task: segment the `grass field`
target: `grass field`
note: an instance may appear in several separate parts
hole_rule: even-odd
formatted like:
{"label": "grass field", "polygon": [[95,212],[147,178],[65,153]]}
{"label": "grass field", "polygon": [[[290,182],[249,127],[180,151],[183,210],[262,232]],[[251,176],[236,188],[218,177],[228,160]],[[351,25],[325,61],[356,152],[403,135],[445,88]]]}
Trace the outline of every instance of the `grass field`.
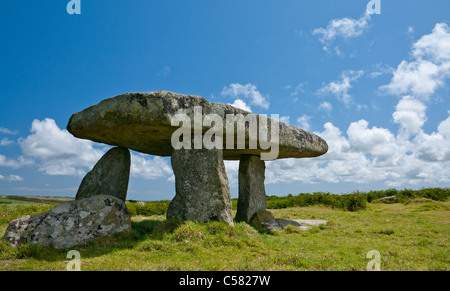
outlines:
{"label": "grass field", "polygon": [[[379,252],[381,270],[450,270],[450,254],[448,244],[450,233],[450,202],[416,198],[399,203],[368,203],[365,209],[353,212],[318,204],[305,207],[293,207],[270,210],[275,217],[289,219],[321,219],[328,220],[329,224],[304,231],[289,227],[283,231],[259,232],[245,223],[239,223],[234,227],[218,222],[201,223],[189,222],[182,224],[176,221],[166,221],[164,215],[141,216],[135,214],[132,219],[132,232],[99,239],[86,245],[60,250],[33,245],[25,245],[19,249],[14,248],[4,241],[0,241],[0,270],[65,270],[70,260],[66,258],[68,251],[73,249],[81,253],[81,270],[365,270],[371,258],[367,258],[367,252],[374,250]],[[0,204],[0,235],[4,233],[9,222],[24,215],[44,212],[55,205],[37,203],[33,204]]]}

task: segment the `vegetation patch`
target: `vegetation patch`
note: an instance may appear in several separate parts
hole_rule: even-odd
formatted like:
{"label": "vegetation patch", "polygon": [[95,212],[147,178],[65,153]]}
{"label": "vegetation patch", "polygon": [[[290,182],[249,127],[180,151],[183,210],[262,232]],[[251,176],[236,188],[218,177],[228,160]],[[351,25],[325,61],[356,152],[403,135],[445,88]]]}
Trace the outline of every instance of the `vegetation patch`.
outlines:
{"label": "vegetation patch", "polygon": [[[269,210],[276,218],[289,219],[317,219],[328,220],[327,224],[304,231],[289,225],[283,230],[260,232],[248,224],[241,222],[231,226],[226,223],[214,221],[205,223],[165,219],[165,214],[151,215],[132,215],[132,231],[94,240],[84,245],[62,250],[28,244],[17,249],[0,239],[0,270],[65,270],[70,260],[66,258],[68,250],[77,250],[81,254],[81,270],[244,270],[248,271],[269,270],[365,270],[370,260],[366,258],[368,251],[377,250],[380,254],[380,270],[450,270],[448,239],[450,235],[450,203],[442,200],[442,190],[435,195],[427,190],[429,197],[422,199],[421,194],[413,192],[404,195],[396,193],[399,197],[407,197],[398,204],[368,203],[369,198],[393,193],[370,194],[366,193],[352,193],[347,199],[366,197],[366,207],[357,211],[348,211],[349,204],[339,201],[346,207],[336,207],[329,203],[335,197],[331,195],[304,194],[305,198],[279,197],[281,202],[304,201],[313,204],[308,206],[296,206]],[[0,204],[0,237],[4,234],[9,223],[19,217],[41,213],[51,209],[51,204],[34,203],[30,204]],[[139,202],[126,202],[128,206]]]}

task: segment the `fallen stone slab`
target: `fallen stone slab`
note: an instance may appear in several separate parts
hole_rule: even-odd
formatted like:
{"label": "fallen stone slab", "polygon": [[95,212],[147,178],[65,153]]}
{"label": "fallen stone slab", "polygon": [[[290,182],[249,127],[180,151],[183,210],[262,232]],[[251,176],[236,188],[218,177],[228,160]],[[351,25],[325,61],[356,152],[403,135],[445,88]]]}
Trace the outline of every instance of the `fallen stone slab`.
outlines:
{"label": "fallen stone slab", "polygon": [[373,200],[373,202],[379,202],[394,203],[398,202],[398,200],[397,196],[394,195],[392,196],[383,197],[378,199]]}
{"label": "fallen stone slab", "polygon": [[292,225],[302,230],[307,230],[311,229],[311,226],[304,225],[296,221],[289,220],[277,218],[275,218],[271,212],[267,211],[260,211],[256,213],[251,219],[249,224],[253,227],[268,230],[282,230],[288,226],[288,225]]}
{"label": "fallen stone slab", "polygon": [[[161,156],[171,156],[174,149],[171,143],[172,134],[180,127],[171,125],[172,117],[181,112],[188,115],[194,126],[195,106],[200,106],[203,114],[215,114],[223,120],[223,135],[226,136],[226,115],[231,114],[235,116],[241,114],[246,117],[253,113],[222,103],[213,103],[201,97],[192,95],[183,95],[167,91],[155,91],[146,93],[128,93],[106,99],[97,104],[83,110],[72,115],[67,126],[68,131],[76,137],[93,141],[126,148],[144,153]],[[310,132],[279,122],[279,155],[275,158],[302,158],[319,156],[327,152],[329,146],[322,138]],[[231,149],[227,148],[227,139],[223,137],[223,159],[228,160],[239,160],[242,155],[246,154],[259,156],[263,153],[270,152],[270,149],[263,149],[258,142],[256,149],[250,149],[248,145],[243,149],[239,149],[235,146]],[[246,145],[250,143],[249,134],[249,126],[246,122],[245,131],[245,139]],[[270,126],[274,120],[268,117],[267,121],[270,138],[271,136]],[[233,136],[233,145],[237,143],[237,130],[233,130]],[[202,134],[212,128],[202,123]],[[235,122],[234,127],[238,127]]]}
{"label": "fallen stone slab", "polygon": [[128,149],[116,147],[109,150],[97,163],[94,167],[83,179],[78,189],[76,196],[76,200],[86,199],[87,198],[98,195],[108,195],[116,197],[126,202],[126,200],[130,171],[130,153]]}
{"label": "fallen stone slab", "polygon": [[307,230],[311,229],[311,226],[305,225],[298,222],[294,220],[289,220],[285,219],[275,218],[275,220],[272,224],[271,227],[274,229],[282,230],[288,226],[288,225],[292,225],[302,230]]}
{"label": "fallen stone slab", "polygon": [[327,224],[328,222],[327,220],[309,219],[294,219],[293,221],[298,223],[303,224],[314,226],[318,226]]}
{"label": "fallen stone slab", "polygon": [[47,212],[35,215],[28,215],[15,220],[10,223],[3,238],[15,246],[19,246],[25,243],[33,243],[45,246],[50,246],[57,249],[61,249],[84,244],[94,239],[114,234],[131,230],[131,217],[124,202],[113,196],[100,195],[85,199],[66,202],[56,206]]}

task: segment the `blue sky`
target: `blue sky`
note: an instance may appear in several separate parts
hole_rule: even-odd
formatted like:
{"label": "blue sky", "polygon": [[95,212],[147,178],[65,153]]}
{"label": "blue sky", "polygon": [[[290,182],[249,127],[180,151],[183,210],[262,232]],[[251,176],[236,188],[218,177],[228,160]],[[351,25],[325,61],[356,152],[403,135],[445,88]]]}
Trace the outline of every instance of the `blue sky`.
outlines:
{"label": "blue sky", "polygon": [[[0,23],[0,78],[1,82],[0,131],[0,194],[74,196],[81,180],[109,147],[73,138],[65,129],[71,115],[106,98],[129,92],[162,90],[199,95],[211,101],[230,103],[257,113],[280,114],[282,121],[318,134],[327,140],[331,151],[317,159],[282,160],[267,163],[266,188],[268,195],[283,195],[317,191],[340,193],[361,190],[396,188],[446,187],[450,186],[450,28],[450,2],[446,0],[424,1],[411,0],[381,1],[381,14],[366,15],[367,0],[356,1],[192,0],[141,1],[81,0],[81,15],[69,15],[66,10],[67,0],[49,1],[8,1],[2,4]],[[169,159],[132,153],[132,166],[128,198],[147,200],[171,199],[174,195],[174,181]],[[226,162],[233,197],[237,196],[237,162]]]}

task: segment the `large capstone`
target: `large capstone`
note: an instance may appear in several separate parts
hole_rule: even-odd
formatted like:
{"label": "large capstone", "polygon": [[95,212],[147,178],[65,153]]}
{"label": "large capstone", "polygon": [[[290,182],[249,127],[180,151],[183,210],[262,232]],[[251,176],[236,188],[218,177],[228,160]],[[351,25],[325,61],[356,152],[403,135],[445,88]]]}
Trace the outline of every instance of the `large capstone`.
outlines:
{"label": "large capstone", "polygon": [[129,150],[125,148],[116,147],[111,149],[101,158],[90,172],[83,178],[76,195],[77,200],[83,199],[98,195],[108,195],[116,197],[124,201],[126,200],[130,171],[130,154]]}
{"label": "large capstone", "polygon": [[173,151],[171,162],[175,177],[175,181],[176,195],[169,205],[167,212],[167,219],[176,219],[198,221],[202,222],[211,221],[222,221],[233,225],[230,190],[224,164],[221,150],[214,149],[210,150],[205,149],[191,150],[181,149]]}
{"label": "large capstone", "polygon": [[265,162],[261,160],[258,156],[246,155],[242,155],[239,165],[239,193],[236,217],[236,221],[243,221],[249,223],[251,218],[259,211],[266,210],[267,204],[267,200],[264,183],[265,177]]}
{"label": "large capstone", "polygon": [[[267,134],[272,141],[272,123],[278,125],[279,135],[279,153],[271,159],[316,157],[326,153],[328,149],[327,143],[321,138],[314,134],[269,118],[264,119],[261,115],[254,115],[250,112],[240,109],[224,103],[213,103],[201,97],[192,95],[184,95],[166,91],[156,91],[143,93],[128,93],[104,100],[97,104],[72,115],[67,126],[68,131],[76,137],[115,146],[119,146],[144,153],[161,156],[171,156],[174,149],[171,142],[172,135],[180,126],[172,126],[172,118],[179,113],[186,114],[192,122],[193,129],[195,121],[195,107],[201,107],[202,115],[214,115],[222,119],[223,131],[223,159],[228,160],[240,160],[241,154],[260,155],[271,151],[257,142],[256,148],[251,148],[251,126],[246,121],[244,130],[245,136],[245,148],[239,148],[237,144],[238,138],[238,122],[233,123],[233,133],[227,132],[227,115],[249,117],[257,117],[267,121]],[[201,126],[202,134],[207,132],[217,124],[203,122]],[[259,143],[265,136],[258,136]],[[259,129],[263,125],[258,122]],[[269,142],[269,137],[265,140]],[[231,149],[229,145],[234,145]]]}
{"label": "large capstone", "polygon": [[117,198],[112,196],[101,195],[85,199],[66,202],[56,206],[47,212],[35,215],[25,216],[15,220],[10,223],[3,238],[15,246],[19,246],[25,243],[33,243],[45,246],[49,246],[60,249],[84,244],[94,239],[131,230],[131,218],[127,208],[124,202]]}

